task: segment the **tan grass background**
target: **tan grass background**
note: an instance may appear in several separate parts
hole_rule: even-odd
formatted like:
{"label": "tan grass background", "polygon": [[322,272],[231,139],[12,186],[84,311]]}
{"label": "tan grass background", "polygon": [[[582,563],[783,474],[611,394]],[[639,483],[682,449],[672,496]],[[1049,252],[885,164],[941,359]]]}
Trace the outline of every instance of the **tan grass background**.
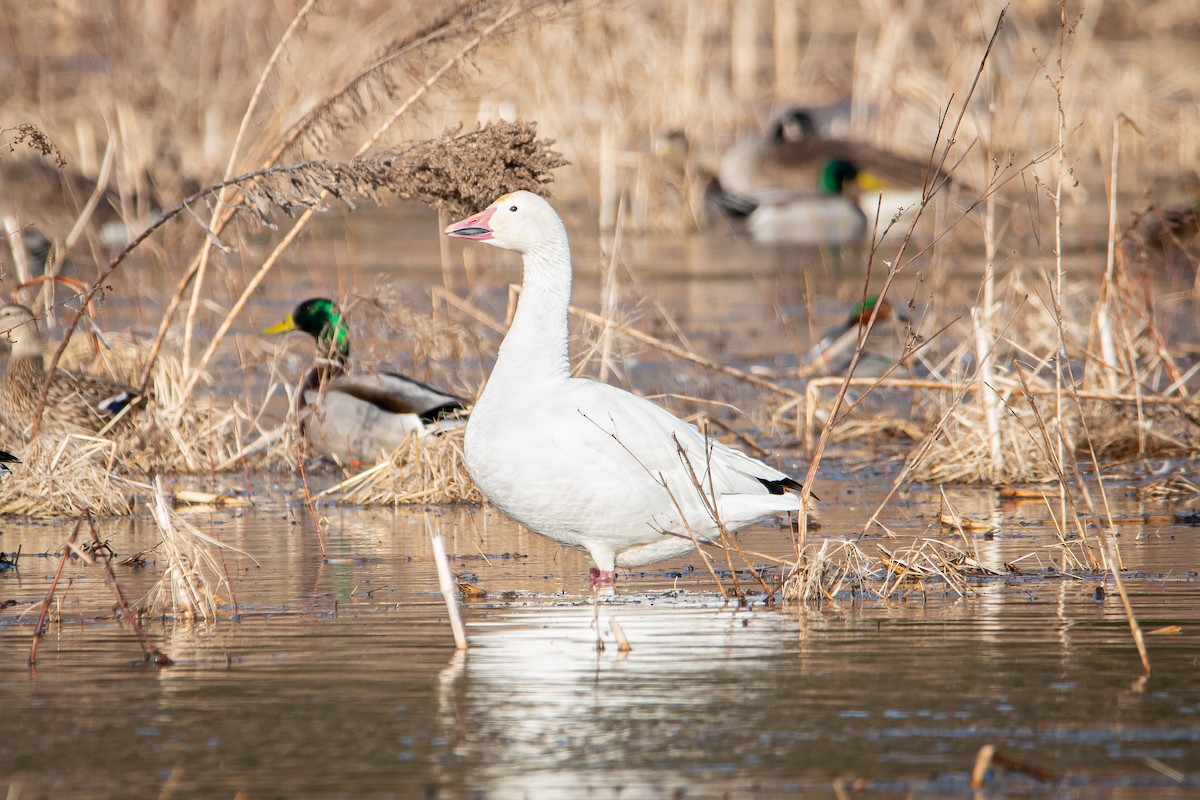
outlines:
{"label": "tan grass background", "polygon": [[[657,135],[672,129],[685,130],[700,160],[711,162],[737,137],[761,131],[771,114],[791,104],[818,104],[852,98],[852,134],[917,156],[927,155],[939,116],[953,96],[962,96],[1003,2],[960,3],[953,0],[860,0],[833,4],[807,0],[668,0],[558,3],[516,19],[506,35],[489,40],[460,72],[434,90],[389,136],[390,144],[427,137],[459,122],[471,125],[504,117],[534,120],[575,166],[559,172],[566,192],[599,201],[605,170],[635,170]],[[165,0],[119,3],[60,2],[7,4],[0,20],[10,78],[0,108],[5,124],[35,121],[61,146],[73,168],[95,176],[110,135],[119,141],[114,180],[134,206],[155,195],[176,200],[186,186],[219,178],[259,75],[302,0],[263,4],[178,3]],[[1099,171],[1114,120],[1125,114],[1138,128],[1124,146],[1126,190],[1140,192],[1158,175],[1200,163],[1200,64],[1193,55],[1200,28],[1194,2],[1169,0],[1149,4],[1112,0],[1065,3],[1065,18],[1073,33],[1067,52],[1067,120],[1072,131],[1070,167],[1082,178],[1079,191],[1094,199],[1104,194]],[[245,160],[252,164],[287,128],[333,88],[371,64],[371,57],[449,4],[361,1],[318,5],[286,48],[265,88]],[[965,177],[983,184],[990,152],[1022,161],[1052,145],[1057,112],[1052,85],[1061,9],[1048,0],[1012,3],[986,83],[966,119],[961,142],[980,141]],[[406,61],[358,94],[350,129],[329,130],[305,149],[308,156],[344,156],[361,131],[434,71],[436,58]],[[1045,183],[1051,163],[1034,173]],[[506,8],[519,3],[465,3]]]}
{"label": "tan grass background", "polygon": [[[851,101],[845,133],[917,157],[929,156],[942,117],[965,97],[1003,3],[944,0],[868,0],[834,4],[810,0],[662,0],[658,2],[471,0],[450,4],[361,0],[357,2],[183,3],[166,0],[120,3],[60,2],[7,4],[0,13],[0,56],[12,78],[0,103],[0,129],[33,121],[60,147],[71,169],[95,179],[111,152],[110,179],[134,231],[154,207],[167,208],[195,189],[261,166],[275,152],[284,160],[346,159],[366,145],[367,154],[500,119],[534,121],[571,164],[558,169],[553,190],[578,218],[611,225],[624,199],[629,227],[680,229],[697,224],[696,184],[730,143],[762,132],[771,116],[792,105]],[[984,187],[994,173],[1027,163],[1053,150],[1061,117],[1054,84],[1061,78],[1066,135],[1063,216],[1072,230],[1081,210],[1104,206],[1114,125],[1122,132],[1119,177],[1122,216],[1150,202],[1180,202],[1195,189],[1188,177],[1200,161],[1200,20],[1189,0],[1052,3],[1025,0],[1011,4],[983,80],[964,112],[951,159],[964,158],[955,176],[969,186]],[[281,232],[205,232],[213,210],[198,203],[195,224],[171,226],[139,248],[138,256],[155,265],[159,304],[207,240],[235,246],[210,257],[227,268],[195,297],[185,294],[154,375],[167,415],[205,430],[204,458],[183,443],[170,463],[174,469],[208,469],[265,429],[256,399],[235,409],[192,408],[193,391],[213,386],[215,365],[255,360],[226,342],[210,361],[183,315],[217,323],[256,266],[240,263],[236,245],[244,233],[278,241],[289,222],[280,214]],[[1034,162],[1002,190],[1005,212],[996,239],[1005,259],[1050,260],[1051,190],[1059,178],[1059,158]],[[1055,320],[1039,312],[1019,319],[1008,338],[1043,363],[1055,346]],[[64,238],[67,224],[19,203],[21,192],[0,187],[0,211]],[[946,238],[975,260],[982,226],[971,216]],[[1090,300],[1070,308],[1073,342],[1088,342]],[[92,234],[73,253],[103,266],[108,254]],[[1140,377],[1156,371],[1160,354],[1139,338],[1126,349],[1154,361]],[[319,119],[292,142],[287,131],[319,107]],[[415,326],[428,346],[453,324]],[[687,153],[661,146],[671,130],[686,134]],[[325,99],[357,75],[366,77],[325,107]],[[960,430],[978,430],[971,407],[964,404]],[[293,456],[286,450],[255,464],[287,464]],[[4,287],[12,287],[12,264],[3,260]],[[22,154],[0,152],[0,171]],[[372,143],[371,136],[393,115],[397,120]],[[1030,467],[1024,477],[1045,477],[1046,469]],[[1012,441],[1033,442],[1023,426]]]}

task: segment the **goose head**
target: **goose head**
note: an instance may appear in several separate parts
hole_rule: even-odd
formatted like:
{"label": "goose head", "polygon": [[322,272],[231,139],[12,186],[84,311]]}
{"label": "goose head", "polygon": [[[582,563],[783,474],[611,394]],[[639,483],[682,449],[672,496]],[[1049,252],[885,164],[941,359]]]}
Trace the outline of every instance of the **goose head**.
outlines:
{"label": "goose head", "polygon": [[485,242],[490,245],[518,252],[525,255],[544,247],[547,242],[559,237],[566,237],[561,220],[550,204],[540,196],[528,191],[517,191],[502,196],[481,212],[447,226],[444,232],[447,236]]}
{"label": "goose head", "polygon": [[6,341],[11,348],[12,356],[40,355],[42,350],[41,339],[33,313],[24,305],[12,304],[0,307],[0,341]]}

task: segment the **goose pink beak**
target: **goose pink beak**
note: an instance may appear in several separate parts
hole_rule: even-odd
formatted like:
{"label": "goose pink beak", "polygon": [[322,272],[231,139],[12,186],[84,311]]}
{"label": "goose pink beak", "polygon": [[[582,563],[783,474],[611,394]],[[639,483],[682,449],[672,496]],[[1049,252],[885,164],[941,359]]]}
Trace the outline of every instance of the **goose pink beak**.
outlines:
{"label": "goose pink beak", "polygon": [[486,240],[492,238],[493,230],[487,225],[495,209],[490,207],[484,211],[457,222],[450,224],[444,231],[445,235],[460,238],[475,240]]}

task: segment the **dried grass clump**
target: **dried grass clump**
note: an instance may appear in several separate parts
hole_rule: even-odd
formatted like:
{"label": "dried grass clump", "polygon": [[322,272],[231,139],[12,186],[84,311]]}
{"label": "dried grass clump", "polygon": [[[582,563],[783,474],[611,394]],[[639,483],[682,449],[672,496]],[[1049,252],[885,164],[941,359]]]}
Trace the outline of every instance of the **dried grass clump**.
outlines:
{"label": "dried grass clump", "polygon": [[876,568],[870,556],[853,540],[822,539],[820,543],[808,545],[784,582],[780,597],[787,602],[811,603],[831,599],[844,592],[855,593],[862,591]]}
{"label": "dried grass clump", "polygon": [[[129,514],[133,509],[133,497],[147,494],[147,477],[156,473],[203,474],[226,468],[237,450],[248,416],[237,403],[198,402],[183,392],[183,367],[178,355],[159,358],[153,369],[149,403],[133,411],[128,424],[120,424],[102,436],[72,435],[61,437],[44,434],[20,452],[21,462],[0,486],[0,512],[36,516],[77,516],[85,507],[95,516]],[[68,346],[71,362],[77,367],[128,382],[145,361],[145,350],[127,336],[106,337],[112,348],[98,351],[75,344],[91,338],[77,335]]]}
{"label": "dried grass clump", "polygon": [[[909,462],[916,464],[911,479],[924,482],[980,482],[996,484],[1055,480],[1059,475],[1050,445],[1062,437],[1067,457],[1089,462],[1093,455],[1103,463],[1127,458],[1192,456],[1200,451],[1200,430],[1176,408],[1164,407],[1136,408],[1136,400],[1125,398],[1071,401],[1056,418],[1051,412],[1052,396],[1048,391],[1040,396],[1041,414],[1050,414],[1039,422],[1039,415],[1019,406],[1015,412],[1004,417],[999,429],[1005,456],[993,465],[982,414],[974,403],[955,412],[953,425],[942,431],[927,452]],[[1189,404],[1194,413],[1199,404]],[[1047,434],[1041,433],[1044,421]]]}
{"label": "dried grass clump", "polygon": [[[108,434],[115,447],[117,468],[123,472],[149,475],[159,472],[194,474],[213,471],[236,453],[241,435],[238,427],[246,424],[247,415],[238,402],[198,399],[184,391],[186,377],[183,363],[175,351],[158,358],[151,371],[150,402],[136,413],[130,425],[118,426]],[[101,373],[127,383],[134,382],[146,363],[146,347],[127,335],[106,336],[107,348],[82,352],[75,342],[89,337],[74,336],[64,355],[64,363],[71,362],[71,369]]]}
{"label": "dried grass clump", "polygon": [[[934,433],[926,448],[915,448],[909,458],[912,481],[932,483],[989,483],[1039,482],[1053,479],[1058,474],[1046,451],[1039,430],[1038,416],[1023,399],[1018,387],[1010,385],[1000,398],[1007,413],[1000,417],[999,431],[1004,458],[993,464],[990,436],[986,423],[986,408],[971,395],[950,409],[943,427]],[[1080,434],[1079,417],[1071,406],[1056,417],[1051,414],[1044,421],[1050,437],[1063,436],[1074,442]],[[1047,388],[1039,380],[1038,389]]]}
{"label": "dried grass clump", "polygon": [[185,369],[177,354],[158,358],[152,373],[151,390],[154,400],[143,413],[136,431],[117,439],[124,466],[148,474],[163,472],[179,474],[198,474],[216,470],[238,452],[238,444],[242,437],[240,430],[247,417],[239,403],[214,400],[198,400],[182,390],[185,384]]}
{"label": "dried grass clump", "polygon": [[1027,298],[1039,289],[1017,271],[1000,284],[1008,295],[997,301],[993,313],[1005,326],[993,340],[985,383],[973,337],[954,336],[955,348],[930,361],[949,390],[922,394],[923,402],[938,421],[912,451],[906,463],[910,480],[935,483],[958,482],[1008,483],[1052,481],[1066,476],[1075,461],[1103,461],[1152,456],[1186,456],[1200,453],[1200,401],[1194,400],[1195,371],[1173,353],[1157,323],[1150,282],[1118,272],[1112,283],[1100,289],[1100,297],[1068,295],[1058,310],[1045,302],[1030,302]]}
{"label": "dried grass clump", "polygon": [[910,419],[904,419],[883,409],[869,414],[858,414],[846,419],[844,423],[837,425],[831,434],[830,441],[834,443],[860,443],[864,441],[897,440],[915,441],[922,437],[928,427]]}
{"label": "dried grass clump", "polygon": [[119,447],[110,439],[69,434],[61,439],[43,436],[20,452],[21,462],[0,485],[0,514],[39,516],[77,516],[86,508],[95,516],[130,514],[133,509],[133,496],[146,493],[149,487],[122,475]]}
{"label": "dried grass clump", "polygon": [[784,601],[802,603],[820,603],[848,597],[867,597],[875,599],[905,599],[914,594],[928,595],[935,587],[960,597],[973,593],[967,579],[980,576],[998,576],[1004,574],[984,565],[964,550],[941,540],[923,538],[915,541],[902,552],[894,552],[880,545],[878,557],[869,555],[854,540],[826,540],[806,546],[799,560],[785,580],[781,593]]}
{"label": "dried grass clump", "polygon": [[419,438],[414,434],[393,452],[391,458],[324,491],[319,497],[336,496],[348,503],[362,505],[481,503],[484,499],[467,471],[463,446],[465,426]]}
{"label": "dried grass clump", "polygon": [[1080,446],[1078,456],[1085,457],[1084,447],[1091,448],[1102,460],[1121,460],[1133,458],[1186,456],[1200,452],[1200,426],[1195,415],[1200,413],[1200,402],[1165,405],[1148,405],[1140,409],[1133,398],[1119,400],[1081,400],[1087,428],[1087,444]]}
{"label": "dried grass clump", "polygon": [[1200,483],[1188,474],[1182,473],[1155,478],[1138,487],[1137,496],[1141,499],[1159,498],[1172,499],[1182,499],[1200,497]]}
{"label": "dried grass clump", "polygon": [[1088,461],[1094,456],[1103,462],[1134,457],[1169,457],[1193,455],[1200,452],[1200,427],[1194,422],[1200,403],[1180,398],[1176,403],[1150,393],[1143,397],[1095,388],[1064,387],[1059,401],[1051,377],[1035,379],[1026,374],[1024,387],[1015,367],[995,372],[991,385],[997,389],[1004,413],[997,418],[1002,457],[995,461],[983,405],[973,393],[946,410],[943,424],[910,454],[911,479],[922,483],[1004,483],[1052,481],[1061,476],[1056,454],[1060,440],[1067,458]]}
{"label": "dried grass clump", "polygon": [[344,162],[314,160],[262,170],[240,184],[244,206],[254,211],[260,221],[270,226],[276,209],[291,215],[304,208],[323,208],[330,196],[352,206],[356,197],[378,201],[380,190],[390,190],[404,200],[418,201],[455,214],[464,214],[485,207],[501,194],[522,189],[543,193],[552,179],[551,171],[567,163],[560,154],[550,149],[551,141],[536,139],[536,124],[525,122],[494,122],[474,131],[449,130],[439,136],[379,154]]}
{"label": "dried grass clump", "polygon": [[224,549],[248,555],[205,534],[171,509],[160,479],[156,479],[154,501],[147,505],[160,532],[161,540],[157,548],[165,565],[161,578],[149,592],[142,605],[153,614],[168,614],[191,621],[214,619],[221,605],[233,602],[233,590],[220,551]]}
{"label": "dried grass clump", "polygon": [[550,149],[553,140],[536,138],[537,124],[526,122],[493,122],[476,131],[448,131],[436,138],[416,143],[393,154],[381,157],[391,166],[402,197],[428,204],[451,214],[460,215],[475,212],[485,207],[502,194],[523,189],[544,194],[552,179],[551,172],[568,163],[561,154]]}

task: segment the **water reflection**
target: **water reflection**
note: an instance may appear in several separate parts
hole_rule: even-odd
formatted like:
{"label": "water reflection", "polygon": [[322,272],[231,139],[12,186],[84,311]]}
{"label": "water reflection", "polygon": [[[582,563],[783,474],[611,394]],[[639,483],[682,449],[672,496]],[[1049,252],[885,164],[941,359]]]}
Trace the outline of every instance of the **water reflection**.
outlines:
{"label": "water reflection", "polygon": [[[4,543],[22,542],[22,569],[1,573],[0,635],[1,776],[22,776],[22,797],[157,796],[172,773],[181,781],[175,797],[424,797],[776,797],[827,794],[834,779],[857,781],[854,796],[963,796],[974,755],[984,743],[1062,779],[1049,787],[1002,769],[988,785],[997,795],[1075,792],[1104,797],[1182,797],[1200,790],[1200,706],[1192,629],[1200,617],[1200,582],[1179,567],[1197,559],[1191,529],[1155,523],[1121,529],[1133,605],[1146,631],[1182,624],[1183,634],[1147,634],[1155,674],[1140,692],[1130,688],[1140,669],[1119,601],[1095,596],[1099,578],[1071,571],[977,582],[966,599],[940,589],[890,602],[843,599],[816,609],[726,607],[694,555],[622,577],[618,602],[594,607],[585,586],[586,561],[484,509],[438,509],[428,519],[445,537],[455,567],[488,593],[464,608],[472,650],[457,658],[437,587],[423,511],[321,508],[328,560],[323,561],[313,522],[305,510],[269,503],[255,510],[194,516],[192,522],[263,563],[226,554],[239,610],[204,626],[151,617],[147,631],[178,663],[168,670],[146,668],[131,633],[111,617],[112,598],[94,570],[71,563],[60,608],[63,621],[46,638],[36,674],[25,667],[33,621],[57,561],[51,556],[70,528],[6,523]],[[1036,550],[1052,565],[1060,549],[1044,504],[1005,505],[993,538],[943,531],[936,525],[941,493],[912,488],[890,508],[887,525],[906,539],[877,541],[895,552],[923,535],[967,546],[993,568]],[[884,490],[877,482],[826,480],[820,536],[855,537]],[[140,521],[104,523],[102,533],[122,555],[151,547],[157,534]],[[782,556],[791,550],[786,530],[760,525],[740,537],[745,548]],[[960,514],[992,519],[999,502],[992,492],[949,492]],[[131,600],[145,594],[158,572],[120,568],[117,575]],[[1112,493],[1114,514],[1154,509],[1134,497]],[[103,759],[63,759],[83,742],[103,743]],[[634,649],[619,653],[608,626],[618,618]],[[1156,763],[1184,773],[1181,785],[1156,769]],[[878,532],[859,541],[873,549]]]}
{"label": "water reflection", "polygon": [[[591,608],[543,608],[497,612],[472,626],[473,650],[442,676],[442,708],[454,711],[443,723],[461,731],[447,782],[466,768],[472,787],[497,797],[584,796],[659,796],[677,788],[693,796],[819,789],[836,776],[865,778],[877,788],[893,785],[934,792],[928,776],[943,772],[947,791],[965,789],[965,769],[985,742],[1062,775],[1123,773],[1140,754],[1173,760],[1198,750],[1200,729],[1181,685],[1135,702],[1126,688],[1137,662],[1119,628],[1096,624],[1102,616],[1082,598],[1062,606],[1079,635],[1071,640],[1047,622],[1045,604],[999,586],[986,589],[978,600],[945,602],[923,607],[846,605],[819,612],[730,612],[689,599],[656,598],[631,607],[603,608],[600,616],[619,615],[634,648],[630,654],[596,650]],[[1173,673],[1181,653],[1160,652],[1165,669]],[[996,611],[990,623],[978,624],[987,605]],[[1107,699],[1114,696],[1127,698],[1116,710]]]}

